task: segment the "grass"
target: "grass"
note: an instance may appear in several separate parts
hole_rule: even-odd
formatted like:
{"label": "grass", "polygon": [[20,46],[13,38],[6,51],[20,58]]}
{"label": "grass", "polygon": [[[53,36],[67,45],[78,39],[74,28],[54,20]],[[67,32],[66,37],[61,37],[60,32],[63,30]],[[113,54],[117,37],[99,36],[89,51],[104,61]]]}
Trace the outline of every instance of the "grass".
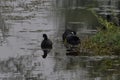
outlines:
{"label": "grass", "polygon": [[88,38],[85,38],[82,42],[82,46],[86,49],[93,52],[94,55],[120,55],[120,27],[119,27],[115,25],[111,22],[109,22],[101,17],[97,15],[93,12],[97,18],[99,23],[101,24],[101,28],[96,29],[99,31],[93,36]]}

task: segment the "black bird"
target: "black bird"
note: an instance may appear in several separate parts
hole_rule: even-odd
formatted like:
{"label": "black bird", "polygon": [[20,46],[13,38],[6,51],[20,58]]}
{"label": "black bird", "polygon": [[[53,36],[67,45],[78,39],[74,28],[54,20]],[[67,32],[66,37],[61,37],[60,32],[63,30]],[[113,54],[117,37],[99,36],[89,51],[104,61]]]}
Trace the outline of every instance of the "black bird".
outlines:
{"label": "black bird", "polygon": [[69,34],[66,38],[66,42],[72,45],[77,45],[81,42],[80,41],[79,37],[71,33],[72,34]]}
{"label": "black bird", "polygon": [[68,29],[66,29],[62,36],[63,41],[65,41],[66,37],[72,33],[74,35],[76,35],[76,32],[72,30]]}
{"label": "black bird", "polygon": [[43,37],[44,39],[41,44],[41,47],[44,53],[45,54],[41,57],[46,58],[48,53],[50,52],[52,48],[52,44],[53,44],[51,40],[49,38],[48,40],[47,34],[43,34]]}
{"label": "black bird", "polygon": [[65,33],[64,31],[62,38],[63,36],[63,42],[65,42],[65,44],[68,44],[72,46],[75,46],[80,44],[80,40],[78,36],[77,36],[75,31],[69,30],[65,30]]}

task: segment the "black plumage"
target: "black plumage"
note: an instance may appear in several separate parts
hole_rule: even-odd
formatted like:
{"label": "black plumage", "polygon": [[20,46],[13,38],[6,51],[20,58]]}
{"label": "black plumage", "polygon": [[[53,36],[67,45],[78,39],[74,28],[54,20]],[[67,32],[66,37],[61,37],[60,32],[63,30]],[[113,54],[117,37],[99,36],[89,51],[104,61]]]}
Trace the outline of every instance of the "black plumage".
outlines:
{"label": "black plumage", "polygon": [[67,36],[66,38],[66,42],[72,45],[78,45],[80,42],[79,36],[78,38],[76,35],[70,35],[72,36]]}
{"label": "black plumage", "polygon": [[76,45],[80,44],[80,40],[78,36],[77,36],[75,31],[69,30],[65,30],[65,32],[63,34],[62,39],[63,37],[63,42],[65,42],[71,45]]}
{"label": "black plumage", "polygon": [[65,30],[65,31],[62,36],[63,42],[65,40],[67,36],[72,35],[76,35],[76,32],[69,29]]}
{"label": "black plumage", "polygon": [[46,34],[43,34],[43,37],[44,39],[41,44],[41,49],[42,49],[44,53],[45,54],[41,57],[46,58],[48,53],[51,51],[52,47],[53,44],[51,40],[49,39],[48,38]]}

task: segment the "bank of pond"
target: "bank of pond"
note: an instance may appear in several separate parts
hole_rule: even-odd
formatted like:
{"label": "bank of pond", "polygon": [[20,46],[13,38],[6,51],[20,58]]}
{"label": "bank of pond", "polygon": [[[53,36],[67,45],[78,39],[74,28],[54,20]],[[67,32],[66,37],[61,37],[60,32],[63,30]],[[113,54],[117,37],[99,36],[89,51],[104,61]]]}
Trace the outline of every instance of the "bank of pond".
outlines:
{"label": "bank of pond", "polygon": [[96,16],[98,20],[101,25],[102,26],[97,29],[97,33],[95,35],[88,37],[87,37],[82,40],[81,41],[81,47],[85,49],[88,54],[91,53],[93,54],[91,55],[120,55],[120,27],[115,25],[114,23],[110,22],[107,20],[102,18],[102,17],[95,15]]}

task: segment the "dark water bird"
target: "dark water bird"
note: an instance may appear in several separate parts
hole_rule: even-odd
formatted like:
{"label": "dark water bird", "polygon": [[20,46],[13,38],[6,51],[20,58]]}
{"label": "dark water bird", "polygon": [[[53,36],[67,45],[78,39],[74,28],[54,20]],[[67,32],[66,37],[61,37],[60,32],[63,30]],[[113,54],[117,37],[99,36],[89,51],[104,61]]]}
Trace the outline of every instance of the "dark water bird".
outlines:
{"label": "dark water bird", "polygon": [[62,36],[63,41],[65,41],[65,40],[67,36],[73,34],[71,35],[76,35],[76,32],[72,30],[68,29],[66,29]]}
{"label": "dark water bird", "polygon": [[41,56],[44,58],[46,58],[48,53],[51,51],[52,47],[53,44],[51,40],[49,39],[48,38],[47,34],[43,34],[43,37],[44,39],[41,44],[41,49],[42,49],[44,53],[45,54]]}
{"label": "dark water bird", "polygon": [[62,38],[63,36],[63,42],[64,42],[72,46],[79,45],[80,44],[80,40],[78,36],[77,36],[75,31],[69,30],[65,30],[65,33],[64,31]]}

